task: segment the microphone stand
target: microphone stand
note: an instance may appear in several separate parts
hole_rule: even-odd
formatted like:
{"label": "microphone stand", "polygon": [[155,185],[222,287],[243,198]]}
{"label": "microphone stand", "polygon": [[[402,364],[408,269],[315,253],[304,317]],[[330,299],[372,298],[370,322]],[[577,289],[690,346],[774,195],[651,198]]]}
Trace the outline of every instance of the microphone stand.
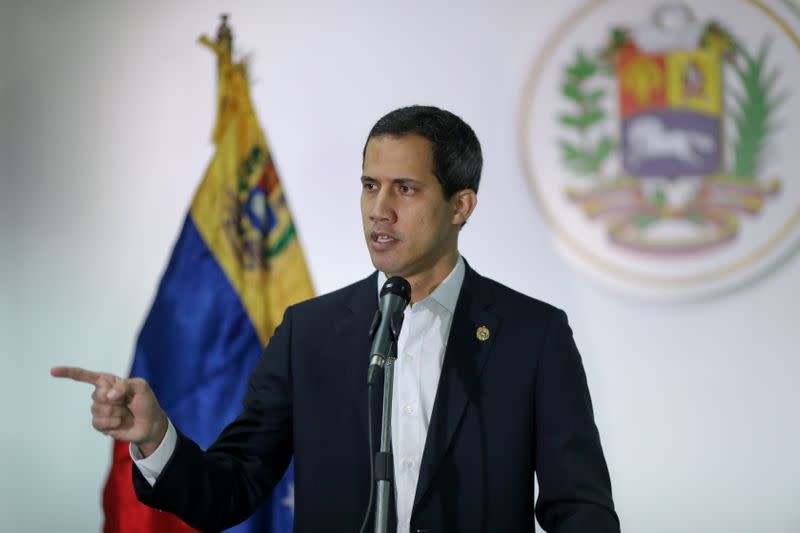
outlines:
{"label": "microphone stand", "polygon": [[394,486],[392,477],[393,465],[393,456],[391,448],[391,422],[394,364],[396,357],[395,343],[391,343],[392,349],[384,364],[384,378],[382,414],[382,422],[380,442],[380,449],[376,456],[376,474],[377,492],[375,533],[387,533],[388,529],[389,498]]}
{"label": "microphone stand", "polygon": [[[397,358],[396,350],[397,341],[403,320],[403,314],[401,310],[390,318],[391,340],[388,351],[382,362],[384,382],[383,386],[382,419],[380,442],[380,450],[375,454],[374,469],[374,474],[377,487],[377,496],[374,533],[387,533],[388,527],[390,490],[393,490],[393,457],[391,447],[391,421],[393,388],[394,364]],[[369,386],[377,385],[377,376],[372,375]]]}

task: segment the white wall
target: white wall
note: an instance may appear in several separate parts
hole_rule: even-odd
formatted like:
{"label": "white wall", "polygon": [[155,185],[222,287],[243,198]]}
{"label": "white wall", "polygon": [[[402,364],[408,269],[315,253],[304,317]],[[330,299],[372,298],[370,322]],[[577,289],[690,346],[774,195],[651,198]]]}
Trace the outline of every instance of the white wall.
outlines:
{"label": "white wall", "polygon": [[535,54],[554,25],[579,3],[575,0],[466,2],[338,2],[164,2],[38,1],[0,3],[0,252],[0,310],[2,365],[0,372],[0,531],[97,531],[101,523],[100,491],[110,462],[110,441],[90,429],[89,388],[49,378],[48,367],[62,362],[127,374],[133,344],[195,187],[211,154],[209,138],[214,106],[214,58],[194,41],[201,32],[214,32],[220,11],[230,12],[239,50],[252,52],[253,94],[284,182],[317,290],[327,292],[371,271],[361,238],[358,205],[361,146],[373,121],[389,109],[412,103],[433,103],[456,111],[474,127],[483,144],[486,163],[478,210],[463,234],[462,251],[478,271],[567,310],[584,358],[623,529],[634,533],[729,532],[791,533],[800,530],[800,420],[795,382],[800,371],[798,320],[800,316],[800,262],[795,256],[764,280],[726,296],[690,304],[653,304],[611,292],[571,270],[557,254],[522,174],[516,128],[522,88]]}

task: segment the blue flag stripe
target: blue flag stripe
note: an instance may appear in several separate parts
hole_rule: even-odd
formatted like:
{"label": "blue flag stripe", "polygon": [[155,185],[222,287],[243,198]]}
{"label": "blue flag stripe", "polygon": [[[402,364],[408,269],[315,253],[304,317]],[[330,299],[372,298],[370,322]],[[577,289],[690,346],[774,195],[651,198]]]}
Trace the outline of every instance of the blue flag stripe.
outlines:
{"label": "blue flag stripe", "polygon": [[[149,313],[139,335],[131,375],[146,379],[175,426],[206,449],[224,427],[240,413],[248,378],[263,351],[257,334],[235,290],[199,233],[191,217],[187,216]],[[290,532],[292,528],[293,505],[293,469],[291,466],[270,499],[247,521],[229,530],[238,533]]]}

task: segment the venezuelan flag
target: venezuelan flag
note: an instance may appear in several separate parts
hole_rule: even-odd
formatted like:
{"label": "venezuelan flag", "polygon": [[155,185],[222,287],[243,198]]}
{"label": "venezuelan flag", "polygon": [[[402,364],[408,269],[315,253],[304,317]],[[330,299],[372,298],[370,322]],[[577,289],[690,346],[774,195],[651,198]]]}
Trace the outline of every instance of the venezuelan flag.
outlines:
{"label": "venezuelan flag", "polygon": [[[232,61],[230,31],[223,21],[216,43],[203,36],[200,41],[216,53],[218,64],[218,110],[213,139],[217,149],[197,191],[150,310],[138,338],[131,375],[147,379],[173,423],[204,448],[210,445],[223,427],[239,413],[248,378],[287,306],[313,296],[313,289],[283,191],[250,98],[245,64]],[[131,481],[131,462],[127,443],[115,442],[113,463],[104,491],[105,533],[194,531],[176,517],[150,509],[136,500]],[[293,471],[292,466],[269,500],[252,518],[228,531],[243,532],[291,532],[293,519]]]}

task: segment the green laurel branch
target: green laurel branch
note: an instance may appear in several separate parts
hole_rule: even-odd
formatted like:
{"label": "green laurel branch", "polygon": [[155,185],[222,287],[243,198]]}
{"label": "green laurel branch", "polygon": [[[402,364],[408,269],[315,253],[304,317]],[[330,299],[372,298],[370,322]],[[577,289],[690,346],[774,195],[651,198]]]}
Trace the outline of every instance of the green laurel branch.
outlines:
{"label": "green laurel branch", "polygon": [[589,83],[596,76],[609,73],[603,53],[597,53],[591,56],[579,49],[574,60],[565,67],[565,81],[562,86],[562,93],[572,105],[570,112],[560,114],[558,118],[560,123],[576,132],[577,140],[559,139],[564,164],[578,175],[589,176],[596,176],[614,148],[614,140],[608,135],[598,137],[590,135],[594,127],[604,122],[606,118],[606,114],[601,105],[606,95],[606,90],[588,87]]}
{"label": "green laurel branch", "polygon": [[739,43],[735,44],[736,57],[733,66],[740,84],[739,90],[732,90],[733,109],[731,114],[735,128],[732,166],[728,172],[733,180],[750,182],[756,181],[762,166],[763,157],[769,135],[775,126],[774,121],[775,113],[786,98],[786,93],[776,93],[776,84],[780,76],[780,69],[767,69],[767,59],[770,43],[764,40],[755,56]]}

